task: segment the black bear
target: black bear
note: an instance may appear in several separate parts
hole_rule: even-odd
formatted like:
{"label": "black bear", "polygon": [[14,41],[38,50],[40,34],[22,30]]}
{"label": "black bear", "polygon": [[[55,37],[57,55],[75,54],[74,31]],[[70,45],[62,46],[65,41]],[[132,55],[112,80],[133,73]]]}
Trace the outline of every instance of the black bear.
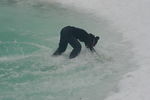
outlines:
{"label": "black bear", "polygon": [[84,42],[86,47],[92,51],[93,53],[94,49],[93,47],[97,44],[97,43],[99,39],[99,38],[97,35],[96,38],[93,34],[89,33],[89,34],[84,30],[83,29],[71,26],[67,26],[63,28],[60,33],[60,38],[59,47],[57,49],[53,54],[54,56],[59,55],[60,55],[66,50],[68,43],[73,47],[73,49],[69,57],[70,59],[73,58],[74,58],[80,53],[81,49],[81,45],[79,41]]}

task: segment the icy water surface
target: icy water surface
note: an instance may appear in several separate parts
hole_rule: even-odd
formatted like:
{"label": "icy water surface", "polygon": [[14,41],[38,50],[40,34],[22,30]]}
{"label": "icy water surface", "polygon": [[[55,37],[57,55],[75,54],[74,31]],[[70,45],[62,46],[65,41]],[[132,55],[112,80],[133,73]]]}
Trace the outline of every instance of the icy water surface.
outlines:
{"label": "icy water surface", "polygon": [[[126,73],[132,65],[131,58],[131,54],[129,46],[123,42],[122,38],[122,34],[116,31],[109,23],[106,19],[102,18],[98,19],[91,15],[86,13],[81,12],[79,13],[72,9],[66,8],[60,5],[56,4],[50,4],[33,2],[29,3],[6,0],[7,1],[2,0],[0,3],[0,100],[103,100],[107,95],[113,91],[117,91],[116,85],[118,81],[124,73]],[[60,29],[67,25],[70,25],[79,27],[84,29],[96,35],[99,35],[101,39],[100,40],[96,47],[96,49],[100,56],[95,55],[97,54],[92,55],[89,51],[84,48],[84,45],[82,45],[82,50],[80,55],[76,58],[72,60],[67,59],[71,50],[73,49],[69,46],[66,52],[62,56],[58,57],[52,57],[51,55],[56,49],[58,45]]]}

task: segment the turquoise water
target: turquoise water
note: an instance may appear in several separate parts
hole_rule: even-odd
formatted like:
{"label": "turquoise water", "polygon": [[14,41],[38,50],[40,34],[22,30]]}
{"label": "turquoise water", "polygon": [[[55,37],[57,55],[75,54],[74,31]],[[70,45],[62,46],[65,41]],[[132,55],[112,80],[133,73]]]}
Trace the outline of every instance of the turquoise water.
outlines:
{"label": "turquoise water", "polygon": [[[102,18],[97,19],[87,13],[79,12],[69,8],[65,8],[65,7],[58,4],[52,4],[32,2],[31,3],[12,1],[8,0],[6,1],[2,0],[0,7],[0,100],[98,100],[102,100],[109,94],[113,91],[117,92],[116,86],[118,81],[124,73],[128,72],[130,67],[132,66],[130,47],[125,43],[123,42],[121,33],[117,32],[109,23],[106,19]],[[62,56],[58,57],[52,57],[51,55],[56,49],[58,45],[59,37],[59,33],[62,27],[67,25],[71,25],[83,28],[92,33],[101,37],[98,45],[97,43],[96,49],[100,56],[95,55],[97,54],[92,54],[82,46],[82,50],[80,55],[76,58],[72,60],[67,59],[72,48],[69,46],[66,52]]]}

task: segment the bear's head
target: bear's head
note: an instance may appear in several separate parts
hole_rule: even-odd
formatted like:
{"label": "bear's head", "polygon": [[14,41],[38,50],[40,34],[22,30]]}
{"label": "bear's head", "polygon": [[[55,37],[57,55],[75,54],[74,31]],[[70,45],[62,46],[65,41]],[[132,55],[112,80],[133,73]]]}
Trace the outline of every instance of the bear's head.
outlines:
{"label": "bear's head", "polygon": [[93,34],[89,33],[88,36],[88,38],[85,44],[87,48],[93,48],[97,43],[99,39],[99,36],[96,36],[96,38]]}

